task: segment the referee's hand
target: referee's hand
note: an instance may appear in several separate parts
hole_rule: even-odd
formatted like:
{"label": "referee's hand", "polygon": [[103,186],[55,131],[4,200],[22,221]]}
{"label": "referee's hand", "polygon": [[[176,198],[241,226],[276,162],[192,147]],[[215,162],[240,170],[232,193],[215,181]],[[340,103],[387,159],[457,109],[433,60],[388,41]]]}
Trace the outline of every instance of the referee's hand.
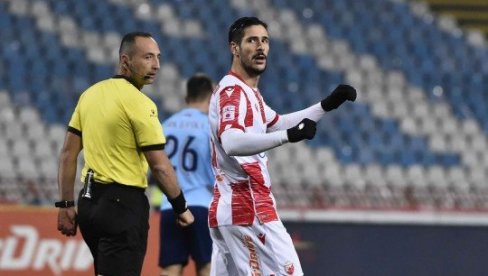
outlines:
{"label": "referee's hand", "polygon": [[76,234],[77,228],[76,211],[74,207],[71,207],[67,208],[59,208],[58,217],[58,224],[57,228],[63,235],[68,236],[75,236]]}
{"label": "referee's hand", "polygon": [[194,222],[194,217],[190,210],[188,208],[186,211],[178,215],[176,221],[178,226],[182,227],[186,227],[190,225]]}

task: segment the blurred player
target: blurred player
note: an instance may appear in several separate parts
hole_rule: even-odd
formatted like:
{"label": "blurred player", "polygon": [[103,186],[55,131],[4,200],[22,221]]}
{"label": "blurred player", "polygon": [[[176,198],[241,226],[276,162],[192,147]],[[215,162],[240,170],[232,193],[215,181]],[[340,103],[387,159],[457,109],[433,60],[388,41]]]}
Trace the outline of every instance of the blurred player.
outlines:
{"label": "blurred player", "polygon": [[213,90],[213,85],[211,79],[201,74],[196,74],[189,79],[187,83],[186,107],[166,120],[163,124],[167,141],[165,149],[175,169],[179,183],[186,197],[188,207],[195,217],[194,223],[189,228],[179,228],[174,222],[176,217],[165,197],[161,209],[160,238],[160,253],[159,264],[161,268],[161,275],[174,276],[182,275],[183,267],[187,265],[190,255],[195,262],[198,276],[208,276],[210,272],[210,263],[212,248],[212,242],[209,234],[208,221],[208,206],[211,200],[214,177],[211,166],[208,114],[209,101]]}
{"label": "blurred player", "polygon": [[347,100],[355,101],[356,90],[349,85],[340,85],[327,97],[320,102],[303,110],[284,115],[278,114],[265,103],[258,88],[259,77],[266,69],[269,46],[269,38],[266,23],[254,17],[244,17],[237,20],[230,26],[228,36],[229,48],[232,55],[232,65],[229,73],[223,77],[212,96],[209,109],[212,149],[212,163],[216,179],[212,200],[209,210],[209,223],[211,235],[215,248],[212,258],[211,275],[303,275],[302,269],[291,239],[277,213],[275,199],[271,192],[271,182],[267,167],[266,151],[289,142],[298,142],[305,139],[311,139],[315,136],[316,123],[325,113],[338,107]]}

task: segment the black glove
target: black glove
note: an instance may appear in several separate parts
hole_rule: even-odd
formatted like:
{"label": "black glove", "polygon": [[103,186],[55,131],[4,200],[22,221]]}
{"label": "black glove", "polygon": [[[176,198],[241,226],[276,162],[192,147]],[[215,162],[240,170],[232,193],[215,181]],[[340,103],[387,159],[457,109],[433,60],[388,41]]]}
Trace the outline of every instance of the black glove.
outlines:
{"label": "black glove", "polygon": [[321,101],[321,105],[323,109],[323,110],[327,112],[337,108],[338,107],[347,100],[351,101],[355,101],[357,94],[355,89],[351,86],[343,84],[340,84],[334,89],[332,93],[323,100]]}
{"label": "black glove", "polygon": [[300,141],[304,139],[308,139],[308,140],[312,139],[315,135],[316,131],[316,122],[307,118],[305,118],[298,124],[296,126],[291,128],[287,130],[288,140],[292,143]]}

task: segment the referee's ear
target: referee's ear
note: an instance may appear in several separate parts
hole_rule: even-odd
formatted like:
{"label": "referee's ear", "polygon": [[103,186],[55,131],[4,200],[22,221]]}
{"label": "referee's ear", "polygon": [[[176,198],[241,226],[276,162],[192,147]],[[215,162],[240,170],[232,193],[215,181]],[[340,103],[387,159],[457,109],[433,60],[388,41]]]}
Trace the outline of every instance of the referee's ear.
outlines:
{"label": "referee's ear", "polygon": [[122,54],[120,57],[120,63],[123,69],[125,70],[129,70],[129,59],[127,55],[128,54]]}

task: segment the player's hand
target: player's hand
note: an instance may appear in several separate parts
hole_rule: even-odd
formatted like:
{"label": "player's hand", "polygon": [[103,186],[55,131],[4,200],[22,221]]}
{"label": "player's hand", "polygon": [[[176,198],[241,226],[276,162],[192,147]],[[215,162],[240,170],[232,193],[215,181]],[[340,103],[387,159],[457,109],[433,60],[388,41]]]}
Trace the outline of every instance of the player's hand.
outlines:
{"label": "player's hand", "polygon": [[323,109],[323,110],[327,112],[337,108],[338,107],[347,100],[350,101],[355,101],[357,94],[356,90],[351,86],[344,84],[340,84],[335,88],[331,94],[321,101],[321,105]]}
{"label": "player's hand", "polygon": [[77,229],[76,211],[74,207],[69,207],[71,208],[59,208],[58,215],[57,228],[63,235],[68,236],[72,236],[76,235]]}
{"label": "player's hand", "polygon": [[289,142],[293,143],[306,139],[310,140],[311,139],[315,136],[316,130],[316,122],[307,118],[305,118],[298,124],[294,127],[291,128],[287,130],[288,140]]}
{"label": "player's hand", "polygon": [[176,221],[178,226],[182,227],[186,227],[190,225],[194,222],[194,217],[190,210],[188,208],[186,211],[178,215]]}

